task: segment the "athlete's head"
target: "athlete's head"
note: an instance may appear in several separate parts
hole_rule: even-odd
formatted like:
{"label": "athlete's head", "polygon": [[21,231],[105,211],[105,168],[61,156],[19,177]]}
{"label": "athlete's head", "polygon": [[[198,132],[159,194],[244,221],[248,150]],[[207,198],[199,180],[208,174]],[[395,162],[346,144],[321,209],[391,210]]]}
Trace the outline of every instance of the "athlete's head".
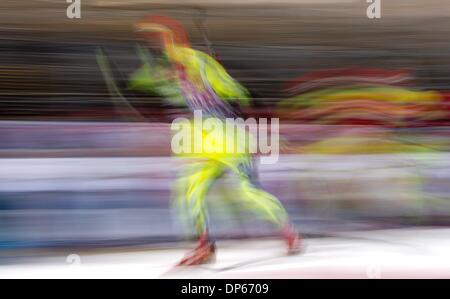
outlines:
{"label": "athlete's head", "polygon": [[135,26],[136,30],[143,35],[149,41],[159,40],[166,49],[170,47],[177,46],[188,47],[189,45],[187,34],[182,25],[177,21],[168,17],[164,16],[152,15],[148,15],[138,21]]}

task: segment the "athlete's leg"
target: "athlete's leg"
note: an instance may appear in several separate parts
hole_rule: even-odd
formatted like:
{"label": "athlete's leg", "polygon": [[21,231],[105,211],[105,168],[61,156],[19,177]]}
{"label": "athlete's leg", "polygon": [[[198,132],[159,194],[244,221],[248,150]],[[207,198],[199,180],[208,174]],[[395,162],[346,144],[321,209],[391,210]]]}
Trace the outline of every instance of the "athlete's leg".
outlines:
{"label": "athlete's leg", "polygon": [[274,224],[280,230],[288,245],[288,251],[290,254],[297,253],[300,247],[299,241],[299,237],[289,219],[287,212],[279,200],[271,194],[263,190],[255,179],[251,160],[242,162],[239,166],[232,168],[239,178],[240,182],[240,199],[244,208],[254,212],[259,217]]}
{"label": "athlete's leg", "polygon": [[242,172],[237,173],[239,180],[241,197],[239,198],[243,205],[243,207],[252,211],[259,217],[272,223],[278,228],[280,228],[288,222],[289,218],[287,213],[284,207],[276,197],[260,188],[253,178],[246,173]]}
{"label": "athlete's leg", "polygon": [[187,217],[189,222],[193,224],[199,239],[199,246],[191,253],[186,256],[180,263],[180,265],[194,265],[208,262],[214,254],[214,244],[209,240],[207,222],[207,214],[206,197],[209,190],[213,183],[223,174],[224,170],[223,164],[211,160],[189,164],[182,177],[178,180],[176,188],[177,199],[178,208],[182,210]]}
{"label": "athlete's leg", "polygon": [[197,234],[200,235],[207,231],[207,212],[206,197],[209,190],[213,183],[223,174],[224,170],[223,165],[211,160],[189,164],[178,180],[176,187],[176,198],[178,206],[187,217],[190,222],[194,225]]}

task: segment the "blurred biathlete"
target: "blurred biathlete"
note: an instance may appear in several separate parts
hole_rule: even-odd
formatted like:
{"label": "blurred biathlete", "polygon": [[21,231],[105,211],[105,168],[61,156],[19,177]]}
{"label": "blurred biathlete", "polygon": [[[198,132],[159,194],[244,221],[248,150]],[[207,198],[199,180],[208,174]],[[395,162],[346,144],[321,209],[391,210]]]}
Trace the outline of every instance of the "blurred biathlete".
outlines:
{"label": "blurred biathlete", "polygon": [[[130,84],[131,89],[156,93],[172,102],[185,105],[192,111],[202,111],[203,121],[207,119],[224,123],[226,118],[236,118],[237,114],[230,102],[234,101],[244,105],[248,105],[249,99],[247,90],[234,80],[217,61],[207,54],[190,47],[186,33],[181,25],[175,20],[161,16],[148,16],[136,23],[136,29],[143,34],[149,42],[157,41],[163,52],[159,63],[155,66],[146,61],[146,55],[141,55],[144,65],[131,77]],[[253,175],[253,156],[248,152],[231,154],[224,151],[223,143],[243,142],[239,140],[232,140],[226,135],[213,135],[209,132],[201,131],[203,152],[187,155],[189,163],[176,183],[175,192],[175,201],[195,227],[199,244],[194,250],[186,255],[178,265],[182,266],[197,265],[215,261],[215,245],[208,234],[208,217],[206,203],[206,197],[213,184],[228,171],[239,177],[239,199],[242,206],[254,212],[261,218],[274,224],[280,231],[287,244],[288,254],[300,252],[300,238],[294,229],[284,208],[276,198],[259,187]],[[190,131],[199,130],[192,122],[188,124]],[[210,149],[217,146],[216,150]]]}

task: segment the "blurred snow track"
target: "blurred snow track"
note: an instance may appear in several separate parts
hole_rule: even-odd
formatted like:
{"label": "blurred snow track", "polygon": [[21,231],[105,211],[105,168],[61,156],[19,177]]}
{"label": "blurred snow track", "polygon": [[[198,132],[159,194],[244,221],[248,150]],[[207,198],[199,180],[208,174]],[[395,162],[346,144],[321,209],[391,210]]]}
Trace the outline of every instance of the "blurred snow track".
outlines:
{"label": "blurred snow track", "polygon": [[306,251],[301,255],[288,257],[284,255],[281,242],[267,239],[262,240],[226,241],[218,243],[217,263],[193,268],[174,268],[175,263],[183,256],[186,248],[173,249],[158,249],[132,248],[118,251],[74,252],[69,257],[60,253],[33,260],[28,265],[0,266],[0,278],[211,278],[371,278],[450,278],[450,229],[440,229],[424,228],[413,230],[388,230],[352,233],[343,233],[338,236],[306,240]]}

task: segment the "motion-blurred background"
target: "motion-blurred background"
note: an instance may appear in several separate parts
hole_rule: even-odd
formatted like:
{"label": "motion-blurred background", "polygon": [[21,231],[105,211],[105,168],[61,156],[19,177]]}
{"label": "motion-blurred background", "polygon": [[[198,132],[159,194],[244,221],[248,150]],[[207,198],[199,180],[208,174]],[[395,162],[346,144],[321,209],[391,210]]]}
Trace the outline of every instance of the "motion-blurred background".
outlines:
{"label": "motion-blurred background", "polygon": [[[235,78],[250,90],[254,104],[244,112],[252,117],[279,117],[281,121],[282,153],[278,164],[259,166],[261,184],[284,203],[301,232],[312,235],[327,235],[341,231],[424,226],[446,226],[450,224],[450,122],[450,2],[442,0],[412,0],[382,1],[381,19],[369,20],[366,15],[367,3],[360,0],[206,1],[82,0],[82,19],[66,18],[67,2],[47,0],[2,0],[0,6],[0,249],[4,252],[17,248],[95,247],[166,243],[183,239],[183,230],[174,219],[170,206],[170,190],[180,165],[170,157],[170,123],[174,116],[185,113],[182,108],[170,106],[164,99],[127,90],[127,78],[141,65],[136,51],[137,44],[145,45],[132,29],[135,21],[147,14],[167,15],[181,21],[189,34],[194,48],[213,54]],[[217,238],[231,238],[272,235],[271,229],[248,219],[239,208],[239,202],[221,200],[233,178],[228,176],[212,190],[209,202],[213,217],[212,230]],[[114,77],[128,102],[119,101],[110,95],[96,59],[99,48],[104,50],[114,70]]]}

